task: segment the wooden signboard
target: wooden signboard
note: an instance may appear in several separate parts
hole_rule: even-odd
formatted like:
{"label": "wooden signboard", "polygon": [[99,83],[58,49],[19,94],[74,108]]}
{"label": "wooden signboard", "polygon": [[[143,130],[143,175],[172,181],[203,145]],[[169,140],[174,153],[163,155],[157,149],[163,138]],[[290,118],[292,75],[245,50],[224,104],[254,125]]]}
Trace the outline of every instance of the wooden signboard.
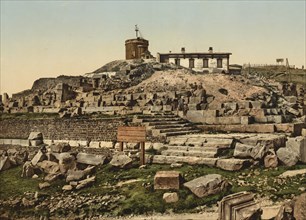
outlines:
{"label": "wooden signboard", "polygon": [[146,128],[144,127],[136,127],[120,126],[122,127],[118,127],[117,140],[119,143],[120,141],[120,151],[123,151],[123,143],[125,142],[140,143],[141,151],[140,160],[140,164],[143,165],[145,164],[145,150],[146,132]]}

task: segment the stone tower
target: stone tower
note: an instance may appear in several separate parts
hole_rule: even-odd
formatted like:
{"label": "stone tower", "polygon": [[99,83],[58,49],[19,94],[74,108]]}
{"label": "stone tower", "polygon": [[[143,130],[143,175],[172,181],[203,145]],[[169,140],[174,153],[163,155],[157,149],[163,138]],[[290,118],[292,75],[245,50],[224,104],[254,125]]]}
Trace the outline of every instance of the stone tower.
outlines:
{"label": "stone tower", "polygon": [[140,36],[138,36],[139,29],[138,28],[136,24],[135,28],[136,34],[136,38],[134,39],[129,39],[125,41],[126,56],[126,60],[133,59],[147,59],[152,58],[152,57],[148,49],[149,43],[149,41],[144,39]]}

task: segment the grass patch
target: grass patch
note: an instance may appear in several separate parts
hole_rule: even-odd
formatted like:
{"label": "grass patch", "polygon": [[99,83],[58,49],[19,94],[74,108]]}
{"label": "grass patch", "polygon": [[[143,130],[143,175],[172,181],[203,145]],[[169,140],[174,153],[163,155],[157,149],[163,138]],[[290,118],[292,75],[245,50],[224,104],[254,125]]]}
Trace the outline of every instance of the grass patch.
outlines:
{"label": "grass patch", "polygon": [[[96,170],[96,182],[90,187],[76,191],[79,195],[86,194],[97,195],[120,196],[120,200],[111,208],[106,208],[100,204],[90,207],[83,206],[78,213],[90,213],[103,214],[107,213],[113,216],[135,214],[147,214],[155,212],[163,213],[170,209],[177,213],[182,212],[191,212],[196,211],[198,206],[209,206],[221,200],[222,197],[229,194],[244,191],[248,191],[253,192],[260,196],[268,196],[273,199],[282,201],[285,198],[290,198],[301,193],[298,187],[306,187],[306,178],[299,176],[278,182],[276,177],[287,170],[300,169],[306,168],[306,165],[301,164],[291,167],[280,166],[274,169],[263,169],[259,168],[253,169],[246,169],[239,171],[231,172],[205,166],[196,166],[184,165],[183,167],[173,169],[168,165],[149,165],[144,169],[138,169],[139,164],[135,163],[132,169],[116,169],[109,165],[98,166]],[[179,190],[154,190],[154,176],[156,172],[163,170],[176,170],[180,172],[185,182],[207,174],[220,174],[229,181],[232,185],[228,190],[215,195],[208,196],[203,198],[198,198],[186,188],[182,186]],[[39,179],[29,179],[21,178],[22,167],[19,166],[0,173],[0,199],[5,199],[17,196],[23,196],[25,192],[33,192],[38,191],[47,198],[55,193],[62,193],[61,187],[66,184],[64,179],[58,180],[52,183],[50,188],[42,190],[38,190],[38,183],[43,181],[41,176]],[[178,192],[179,199],[178,203],[168,204],[163,201],[163,192]],[[34,211],[43,215],[47,215],[46,209],[37,210],[25,209],[19,211],[28,215]],[[118,186],[117,184],[120,182],[136,179],[140,181]],[[57,216],[65,216],[69,214],[69,210],[58,210]],[[245,184],[240,184],[242,180]]]}
{"label": "grass patch", "polygon": [[6,199],[11,197],[20,196],[24,194],[26,192],[34,192],[38,190],[38,184],[41,180],[40,179],[22,178],[21,176],[22,170],[22,166],[18,166],[10,169],[3,172],[0,172],[0,198],[1,200]]}

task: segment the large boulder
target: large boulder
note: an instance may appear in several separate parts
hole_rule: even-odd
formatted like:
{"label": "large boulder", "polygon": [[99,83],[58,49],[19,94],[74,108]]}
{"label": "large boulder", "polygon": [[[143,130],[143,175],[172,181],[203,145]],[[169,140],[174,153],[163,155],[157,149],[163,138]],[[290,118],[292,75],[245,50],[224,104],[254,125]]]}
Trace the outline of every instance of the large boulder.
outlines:
{"label": "large boulder", "polygon": [[95,168],[96,167],[92,166],[90,167],[89,167],[83,170],[68,170],[66,180],[66,182],[75,181],[77,181],[83,179],[88,175],[92,174]]}
{"label": "large boulder", "polygon": [[60,168],[58,163],[51,161],[44,160],[44,161],[37,163],[37,166],[41,168],[45,173],[50,174],[55,174],[60,173]]}
{"label": "large boulder", "polygon": [[[294,209],[294,205],[295,201],[292,200],[292,201],[285,202],[280,208],[279,211],[274,219],[275,220],[294,220],[294,216],[293,218],[294,212],[293,214]],[[297,218],[296,220],[298,220]]]}
{"label": "large boulder", "polygon": [[30,161],[26,161],[23,166],[22,171],[21,177],[27,178],[31,178],[35,173],[35,168],[31,162]]}
{"label": "large boulder", "polygon": [[69,152],[71,150],[71,146],[67,143],[56,143],[58,144],[54,144],[50,145],[51,152],[56,153]]}
{"label": "large boulder", "polygon": [[294,206],[294,216],[296,220],[302,219],[306,219],[306,193],[304,193],[302,194],[295,198],[297,199],[296,200]]}
{"label": "large boulder", "polygon": [[43,136],[41,132],[31,132],[28,138],[28,139],[30,142],[31,146],[41,146],[39,145],[43,144]]}
{"label": "large boulder", "polygon": [[236,143],[234,151],[234,157],[241,158],[248,158],[250,157],[254,159],[258,159],[258,160],[262,159],[269,149],[269,146],[268,146],[264,144],[260,144],[260,143],[255,146],[249,145],[248,144]]}
{"label": "large boulder", "polygon": [[116,156],[115,154],[110,162],[111,165],[115,167],[126,168],[130,167],[132,164],[132,160],[129,156],[122,154],[116,154]]}
{"label": "large boulder", "polygon": [[42,161],[47,159],[47,157],[40,149],[35,155],[34,157],[31,161],[34,166],[38,164],[37,163],[41,162]]}
{"label": "large boulder", "polygon": [[8,156],[6,156],[2,157],[4,156],[0,157],[0,171],[6,170],[10,168],[11,167],[11,163],[10,160]]}
{"label": "large boulder", "polygon": [[242,169],[245,164],[249,162],[248,160],[241,159],[237,159],[232,158],[228,159],[218,159],[216,165],[219,169],[220,168],[224,170],[231,171],[236,171]]}
{"label": "large boulder", "polygon": [[41,132],[31,132],[28,138],[28,140],[43,140],[43,136]]}
{"label": "large boulder", "polygon": [[20,165],[24,163],[26,160],[27,162],[28,156],[28,152],[25,150],[21,150],[17,152],[12,155],[9,156],[11,161],[13,161],[16,165]]}
{"label": "large boulder", "polygon": [[175,191],[174,193],[164,193],[163,196],[163,200],[167,203],[174,203],[178,201],[179,199],[178,195]]}
{"label": "large boulder", "polygon": [[224,190],[228,185],[228,183],[221,175],[217,174],[209,174],[195,179],[191,181],[184,183],[184,186],[194,193],[197,197],[201,198],[210,195],[218,193]]}
{"label": "large boulder", "polygon": [[278,166],[278,159],[276,155],[274,154],[269,154],[265,156],[264,160],[264,164],[266,168],[274,168]]}
{"label": "large boulder", "polygon": [[105,164],[107,160],[107,157],[104,155],[100,155],[85,153],[78,153],[77,156],[77,162],[80,163],[90,165],[96,165]]}
{"label": "large boulder", "polygon": [[290,148],[291,149],[298,154],[299,160],[304,163],[306,163],[306,138],[299,136],[301,137],[288,138],[287,142],[286,143],[286,148]]}
{"label": "large boulder", "polygon": [[76,162],[75,158],[72,154],[68,153],[61,153],[57,155],[57,159],[59,160],[59,166],[62,173],[66,173],[67,171],[71,169],[75,169],[76,167]]}
{"label": "large boulder", "polygon": [[276,155],[277,153],[277,156],[282,163],[287,166],[292,166],[296,164],[298,162],[299,158],[298,154],[295,152],[290,148],[284,147],[286,148],[281,148],[277,150]]}

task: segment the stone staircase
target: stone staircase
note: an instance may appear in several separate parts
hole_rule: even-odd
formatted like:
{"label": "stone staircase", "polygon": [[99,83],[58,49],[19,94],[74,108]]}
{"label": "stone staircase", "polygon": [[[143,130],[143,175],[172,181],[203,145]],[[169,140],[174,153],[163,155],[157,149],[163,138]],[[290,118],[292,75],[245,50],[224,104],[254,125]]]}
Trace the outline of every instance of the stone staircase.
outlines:
{"label": "stone staircase", "polygon": [[181,135],[196,133],[202,131],[198,128],[192,123],[176,115],[175,115],[171,112],[157,112],[149,115],[139,115],[135,117],[134,116],[133,123],[140,123],[146,126],[147,130],[150,132],[153,137],[167,137]]}
{"label": "stone staircase", "polygon": [[209,138],[205,137],[180,136],[170,137],[168,144],[164,145],[164,149],[161,151],[161,155],[154,155],[151,163],[161,164],[186,163],[191,165],[196,164],[202,164],[210,166],[216,166],[226,170],[239,170],[248,161],[239,159],[224,157],[223,154],[230,149],[232,149],[235,144],[235,140],[232,138]]}

